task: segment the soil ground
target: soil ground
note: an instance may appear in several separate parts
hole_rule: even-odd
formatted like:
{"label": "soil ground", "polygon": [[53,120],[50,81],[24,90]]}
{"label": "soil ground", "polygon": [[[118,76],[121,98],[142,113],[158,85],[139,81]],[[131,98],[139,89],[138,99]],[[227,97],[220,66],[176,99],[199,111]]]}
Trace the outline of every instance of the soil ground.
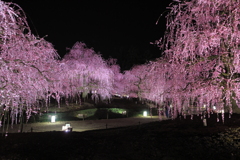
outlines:
{"label": "soil ground", "polygon": [[[147,123],[139,122],[139,119],[134,120],[129,118],[129,126],[125,127],[117,126],[119,128],[110,128],[106,129],[105,122],[110,120],[96,120],[104,125],[103,129],[80,132],[74,132],[81,128],[76,127],[74,122],[71,122],[73,127],[73,132],[66,133],[59,130],[59,126],[46,131],[42,129],[43,132],[37,132],[37,127],[35,132],[15,133],[9,133],[7,137],[3,135],[0,139],[0,159],[27,159],[31,160],[38,159],[74,159],[79,160],[83,159],[90,160],[147,160],[149,159],[154,160],[185,160],[192,159],[196,160],[200,159],[223,160],[227,159],[229,160],[240,159],[240,136],[239,131],[240,119],[240,115],[234,114],[230,119],[226,113],[223,124],[221,117],[219,122],[217,122],[217,114],[213,114],[207,120],[207,126],[203,126],[203,122],[200,116],[194,116],[192,120],[188,115],[186,119],[180,118],[172,120],[155,121]],[[75,123],[87,123],[92,126],[94,122],[81,121]],[[124,122],[128,119],[122,119]],[[115,123],[120,120],[115,120]],[[130,124],[132,120],[133,125]]]}

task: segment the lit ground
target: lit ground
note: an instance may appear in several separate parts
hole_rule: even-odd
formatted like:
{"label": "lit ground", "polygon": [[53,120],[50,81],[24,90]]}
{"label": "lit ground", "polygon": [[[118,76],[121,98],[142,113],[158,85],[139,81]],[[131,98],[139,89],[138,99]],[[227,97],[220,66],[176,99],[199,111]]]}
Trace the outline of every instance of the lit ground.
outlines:
{"label": "lit ground", "polygon": [[[158,116],[154,116],[152,117],[149,116],[145,117],[128,118],[110,119],[93,120],[69,121],[58,121],[54,123],[48,122],[43,122],[24,124],[23,131],[24,132],[31,132],[31,128],[33,132],[39,132],[58,131],[62,131],[62,127],[66,124],[70,124],[73,129],[73,131],[78,132],[86,131],[90,130],[94,130],[110,128],[114,128],[128,126],[133,126],[156,121],[160,121]],[[9,127],[9,129],[8,133],[17,133],[19,129],[19,125],[13,125],[13,128]],[[1,133],[2,131],[2,127],[0,131]],[[167,118],[163,118],[163,120],[165,119]]]}

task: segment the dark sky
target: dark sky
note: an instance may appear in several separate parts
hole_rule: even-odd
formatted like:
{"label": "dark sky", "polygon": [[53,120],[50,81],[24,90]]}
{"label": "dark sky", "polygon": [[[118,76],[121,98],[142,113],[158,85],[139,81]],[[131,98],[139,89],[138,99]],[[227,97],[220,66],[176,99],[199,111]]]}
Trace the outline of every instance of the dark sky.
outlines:
{"label": "dark sky", "polygon": [[149,44],[159,38],[163,35],[165,28],[165,15],[160,20],[158,25],[155,24],[160,14],[164,12],[171,0],[157,0],[160,2],[153,1],[127,0],[129,1],[119,0],[84,0],[59,0],[55,1],[51,0],[9,0],[21,6],[25,12],[28,18],[28,22],[31,27],[33,33],[41,37],[48,35],[45,39],[53,44],[61,57],[66,53],[66,48],[71,48],[76,41],[81,41],[86,43],[89,47],[93,47],[96,52],[100,52],[105,59],[110,57],[117,58],[119,63],[123,69],[129,69],[134,64],[139,64],[144,63],[144,61],[155,59],[156,57],[160,57],[161,53],[158,48]]}

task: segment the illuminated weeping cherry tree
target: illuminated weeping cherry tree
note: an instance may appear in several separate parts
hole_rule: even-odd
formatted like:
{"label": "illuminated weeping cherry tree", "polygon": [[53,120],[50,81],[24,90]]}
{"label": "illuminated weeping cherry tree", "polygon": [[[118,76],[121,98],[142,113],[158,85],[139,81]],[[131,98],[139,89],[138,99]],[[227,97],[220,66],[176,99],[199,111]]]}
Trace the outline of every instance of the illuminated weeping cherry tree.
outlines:
{"label": "illuminated weeping cherry tree", "polygon": [[162,59],[156,59],[158,60],[149,63],[145,65],[145,69],[146,79],[144,80],[145,90],[146,91],[142,92],[142,96],[143,98],[151,101],[154,102],[159,105],[163,106],[163,102],[166,101],[167,97],[169,97],[169,93],[172,88],[173,87],[169,85],[168,81],[169,81],[171,76],[170,76],[168,72],[170,72],[169,67],[169,63],[166,61]]}
{"label": "illuminated weeping cherry tree", "polygon": [[139,99],[140,100],[141,100],[146,98],[145,94],[148,93],[149,95],[149,90],[148,81],[150,73],[152,68],[150,63],[145,63],[147,64],[138,65],[134,66],[131,70],[127,71],[125,71],[124,75],[125,91],[130,97],[134,97]]}
{"label": "illuminated weeping cherry tree", "polygon": [[117,63],[117,60],[112,58],[110,58],[106,61],[107,63],[109,68],[112,72],[113,73],[112,86],[112,90],[110,90],[110,93],[113,95],[120,96],[125,94],[124,89],[125,85],[123,79],[124,81],[124,76],[120,71],[120,67]]}
{"label": "illuminated weeping cherry tree", "polygon": [[[150,113],[152,108],[156,108],[159,106],[163,106],[164,101],[168,95],[170,87],[169,87],[167,82],[166,81],[166,71],[170,71],[169,70],[167,66],[170,65],[165,61],[161,59],[157,59],[156,61],[152,61],[141,65],[137,65],[132,68],[131,70],[127,71],[124,72],[124,77],[122,81],[124,85],[124,92],[122,92],[126,95],[130,95],[128,96],[131,97],[137,98],[148,106],[150,110]],[[162,120],[161,115],[159,111],[159,118]]]}
{"label": "illuminated weeping cherry tree", "polygon": [[19,6],[13,3],[9,3],[0,1],[0,72],[0,91],[1,113],[1,119],[5,120],[6,117],[2,118],[3,115],[7,114],[3,112],[8,112],[10,119],[12,124],[22,119],[17,117],[22,117],[25,112],[28,120],[31,114],[31,113],[38,109],[36,103],[38,99],[45,99],[54,81],[52,78],[57,64],[55,59],[59,57],[53,48],[52,44],[40,38],[38,38],[31,34],[30,28],[27,23],[25,14]]}
{"label": "illuminated weeping cherry tree", "polygon": [[235,103],[239,104],[240,100],[240,90],[239,86],[240,74],[240,47],[240,20],[240,1],[238,0],[185,0],[181,1],[176,1],[170,5],[170,11],[167,17],[167,30],[163,42],[159,42],[164,49],[165,57],[168,60],[171,67],[169,69],[171,77],[168,78],[168,84],[172,86],[172,88],[169,92],[171,97],[171,102],[175,108],[175,111],[180,113],[186,105],[195,106],[199,110],[205,106],[209,108],[215,106],[217,111],[229,111],[230,114],[239,110]]}
{"label": "illuminated weeping cherry tree", "polygon": [[60,64],[61,71],[59,76],[60,78],[59,82],[61,83],[60,86],[62,86],[62,96],[66,98],[74,97],[83,98],[90,94],[92,95],[92,98],[96,100],[110,98],[113,90],[113,82],[114,82],[113,78],[114,74],[113,71],[107,63],[107,62],[103,60],[101,56],[92,49],[91,48],[87,48],[86,44],[80,42],[76,42],[69,52],[70,53],[66,54]]}
{"label": "illuminated weeping cherry tree", "polygon": [[[5,120],[8,120],[7,124],[17,122],[15,123],[24,122],[23,117],[26,116],[26,120],[30,119],[31,114],[39,110],[39,102],[44,100],[47,105],[50,101],[50,97],[55,98],[59,105],[60,101],[60,98],[63,97],[67,99],[75,97],[85,96],[90,93],[95,100],[101,99],[110,98],[114,91],[113,86],[116,80],[120,80],[121,76],[119,66],[113,63],[109,64],[102,59],[100,55],[96,53],[91,49],[87,48],[84,43],[77,42],[61,61],[56,59],[60,58],[51,44],[42,38],[38,38],[33,35],[27,23],[26,17],[22,9],[17,4],[4,2],[0,1],[0,104],[0,126],[6,124]],[[114,76],[119,74],[118,78],[114,79]]]}

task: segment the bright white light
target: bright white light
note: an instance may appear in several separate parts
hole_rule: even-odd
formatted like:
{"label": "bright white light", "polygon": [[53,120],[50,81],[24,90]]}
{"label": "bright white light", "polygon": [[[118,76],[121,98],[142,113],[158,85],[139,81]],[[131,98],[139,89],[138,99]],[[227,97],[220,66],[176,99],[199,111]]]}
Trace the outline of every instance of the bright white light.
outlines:
{"label": "bright white light", "polygon": [[216,106],[213,106],[214,111],[216,108]]}
{"label": "bright white light", "polygon": [[65,124],[65,126],[62,126],[62,131],[69,132],[70,130],[68,129],[73,128],[69,125],[71,124]]}
{"label": "bright white light", "polygon": [[147,116],[147,111],[144,111],[143,114],[143,116]]}
{"label": "bright white light", "polygon": [[66,131],[67,130],[67,126],[62,126],[62,131]]}
{"label": "bright white light", "polygon": [[120,97],[122,96],[118,94],[114,94],[114,96],[119,97]]}
{"label": "bright white light", "polygon": [[206,108],[206,105],[204,103],[203,108]]}
{"label": "bright white light", "polygon": [[51,122],[55,122],[56,118],[56,116],[51,116]]}

